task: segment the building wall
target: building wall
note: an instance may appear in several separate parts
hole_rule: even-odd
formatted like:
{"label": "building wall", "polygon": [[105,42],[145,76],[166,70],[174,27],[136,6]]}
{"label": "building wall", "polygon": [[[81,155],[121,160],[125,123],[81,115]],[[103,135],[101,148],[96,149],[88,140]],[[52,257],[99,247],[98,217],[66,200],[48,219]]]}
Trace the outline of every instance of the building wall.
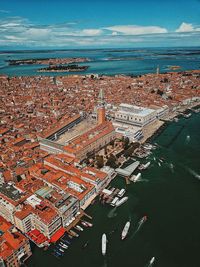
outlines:
{"label": "building wall", "polygon": [[32,227],[33,229],[32,214],[31,214],[26,217],[22,219],[19,219],[19,218],[15,216],[15,225],[21,232],[26,233],[30,231],[31,231]]}
{"label": "building wall", "polygon": [[23,242],[19,249],[15,250],[5,261],[7,267],[17,267],[21,266],[22,263],[32,255],[32,254],[29,241],[27,240],[24,242]]}
{"label": "building wall", "polygon": [[80,203],[77,198],[77,201],[70,206],[72,207],[70,207],[65,211],[63,213],[61,209],[58,209],[58,212],[62,218],[62,224],[64,228],[74,216],[75,217],[80,210]]}
{"label": "building wall", "polygon": [[14,213],[16,210],[14,205],[13,205],[1,196],[0,197],[0,215],[8,221],[12,223],[13,225],[14,223]]}
{"label": "building wall", "polygon": [[41,220],[41,218],[35,214],[33,216],[33,227],[37,229],[42,233],[48,238],[50,239],[53,234],[61,227],[61,217],[58,216],[52,221],[48,224]]}
{"label": "building wall", "polygon": [[117,122],[118,121],[129,124],[142,127],[150,123],[155,120],[156,120],[156,111],[153,112],[145,116],[142,116],[138,114],[131,113],[131,112],[129,113],[121,111],[117,111],[115,114],[115,118]]}
{"label": "building wall", "polygon": [[95,194],[96,190],[95,192],[95,188],[94,188],[88,192],[80,202],[80,203],[81,208],[85,203],[91,196]]}

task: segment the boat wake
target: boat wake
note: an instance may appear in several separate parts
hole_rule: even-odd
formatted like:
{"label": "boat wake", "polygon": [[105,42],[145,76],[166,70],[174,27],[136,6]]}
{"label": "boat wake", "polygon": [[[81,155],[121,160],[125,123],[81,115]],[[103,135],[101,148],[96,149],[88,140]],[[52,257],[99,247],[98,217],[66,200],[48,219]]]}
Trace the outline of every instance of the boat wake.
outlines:
{"label": "boat wake", "polygon": [[107,216],[109,218],[113,218],[117,216],[117,212],[116,211],[117,207],[115,207],[110,211],[109,212]]}
{"label": "boat wake", "polygon": [[108,265],[107,266],[107,262],[106,258],[104,258],[104,262],[102,266],[103,267],[107,267]]}
{"label": "boat wake", "polygon": [[172,173],[174,173],[174,165],[175,164],[171,163],[168,165]]}
{"label": "boat wake", "polygon": [[200,180],[200,175],[196,172],[193,170],[189,168],[186,169],[189,171],[190,175],[191,174],[196,178],[199,180]]}
{"label": "boat wake", "polygon": [[136,230],[137,232],[141,229],[142,225],[145,223],[145,219],[144,221],[143,218],[139,221],[138,226]]}
{"label": "boat wake", "polygon": [[149,182],[149,180],[147,179],[137,179],[139,180],[135,181],[135,183],[140,182]]}
{"label": "boat wake", "polygon": [[141,219],[140,220],[138,223],[136,230],[135,230],[130,238],[132,239],[140,230],[145,222],[146,222],[147,217],[145,216]]}

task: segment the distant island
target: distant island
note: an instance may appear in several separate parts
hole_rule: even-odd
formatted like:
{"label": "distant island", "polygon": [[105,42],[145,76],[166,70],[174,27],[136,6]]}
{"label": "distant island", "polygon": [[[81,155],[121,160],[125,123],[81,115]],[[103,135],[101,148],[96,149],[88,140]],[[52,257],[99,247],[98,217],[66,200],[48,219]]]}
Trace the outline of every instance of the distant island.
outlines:
{"label": "distant island", "polygon": [[80,66],[77,64],[74,64],[70,65],[54,65],[44,68],[42,68],[36,71],[41,72],[67,72],[65,71],[70,72],[83,71],[87,70],[89,66]]}
{"label": "distant island", "polygon": [[37,58],[35,59],[24,59],[12,60],[8,60],[6,61],[10,64],[8,65],[31,65],[35,64],[48,65],[60,65],[74,63],[78,63],[87,62],[91,60],[88,58]]}
{"label": "distant island", "polygon": [[133,56],[134,57],[128,56],[130,57],[116,57],[118,58],[113,57],[109,57],[107,60],[115,61],[120,60],[125,60],[123,61],[128,60],[143,60],[145,59],[141,57],[137,57]]}
{"label": "distant island", "polygon": [[181,66],[169,66],[168,69],[172,70],[176,70],[181,69]]}

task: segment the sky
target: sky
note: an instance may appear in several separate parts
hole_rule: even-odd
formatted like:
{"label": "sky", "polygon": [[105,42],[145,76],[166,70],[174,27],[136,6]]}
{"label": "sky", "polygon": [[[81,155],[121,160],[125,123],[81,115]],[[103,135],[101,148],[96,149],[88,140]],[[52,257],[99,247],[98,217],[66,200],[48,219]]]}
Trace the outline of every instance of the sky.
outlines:
{"label": "sky", "polygon": [[54,49],[58,48],[62,49],[93,48],[112,48],[117,47],[121,48],[142,47],[167,47],[200,46],[200,0],[191,0],[189,1],[179,0],[88,0],[0,0],[0,50],[11,49]]}

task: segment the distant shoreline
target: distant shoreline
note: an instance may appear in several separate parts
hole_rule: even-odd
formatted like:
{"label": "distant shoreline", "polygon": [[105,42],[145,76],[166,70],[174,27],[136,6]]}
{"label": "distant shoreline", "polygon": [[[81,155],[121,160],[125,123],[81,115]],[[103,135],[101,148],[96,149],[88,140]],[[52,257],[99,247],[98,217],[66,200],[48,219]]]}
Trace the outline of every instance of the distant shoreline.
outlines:
{"label": "distant shoreline", "polygon": [[75,63],[80,63],[92,61],[88,58],[84,58],[77,57],[79,58],[72,57],[74,58],[45,58],[27,59],[16,59],[18,60],[10,59],[5,61],[8,62],[10,66],[27,65],[61,65]]}

